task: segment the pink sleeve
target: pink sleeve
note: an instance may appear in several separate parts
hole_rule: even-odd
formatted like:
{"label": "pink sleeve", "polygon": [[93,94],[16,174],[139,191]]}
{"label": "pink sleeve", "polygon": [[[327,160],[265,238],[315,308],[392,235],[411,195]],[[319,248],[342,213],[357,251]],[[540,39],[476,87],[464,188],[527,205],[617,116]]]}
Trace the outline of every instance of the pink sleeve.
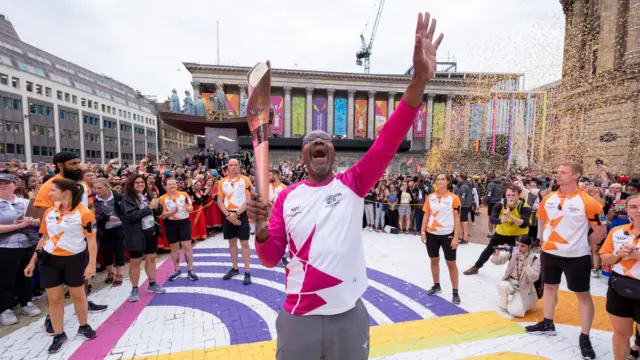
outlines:
{"label": "pink sleeve", "polygon": [[403,98],[389,119],[382,128],[378,137],[363,158],[350,168],[344,173],[337,176],[339,180],[345,184],[359,196],[363,198],[366,194],[382,176],[385,170],[396,153],[400,145],[405,138],[417,115],[420,107],[414,109],[409,107],[405,102]]}
{"label": "pink sleeve", "polygon": [[255,242],[256,250],[258,256],[263,265],[269,268],[272,268],[276,266],[285,254],[287,243],[286,229],[284,220],[283,207],[284,201],[287,195],[296,186],[292,186],[282,191],[275,201],[268,227],[269,231],[269,237],[264,243]]}

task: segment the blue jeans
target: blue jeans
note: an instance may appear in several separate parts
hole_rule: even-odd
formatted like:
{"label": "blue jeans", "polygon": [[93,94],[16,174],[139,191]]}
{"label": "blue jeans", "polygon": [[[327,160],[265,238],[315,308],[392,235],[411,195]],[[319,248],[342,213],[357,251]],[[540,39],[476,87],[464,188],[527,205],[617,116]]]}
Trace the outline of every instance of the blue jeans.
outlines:
{"label": "blue jeans", "polygon": [[375,204],[375,227],[378,228],[378,227],[382,229],[385,225],[385,221],[386,211],[383,204]]}

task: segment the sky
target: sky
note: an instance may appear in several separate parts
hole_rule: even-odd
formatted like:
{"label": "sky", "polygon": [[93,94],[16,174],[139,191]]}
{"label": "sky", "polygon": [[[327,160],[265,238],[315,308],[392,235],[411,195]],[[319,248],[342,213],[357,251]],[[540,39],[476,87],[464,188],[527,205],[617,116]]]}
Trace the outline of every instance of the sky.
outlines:
{"label": "sky", "polygon": [[[379,0],[273,0],[269,1],[251,0],[222,1],[218,0],[186,1],[152,0],[0,0],[0,9],[12,22],[23,41],[95,72],[107,75],[149,95],[155,95],[163,101],[174,87],[180,91],[191,88],[191,76],[181,63],[217,64],[216,20],[219,24],[220,65],[251,66],[260,61],[270,60],[274,68],[285,68],[362,73],[364,68],[355,65],[355,53],[361,48],[360,33],[369,42]],[[428,11],[438,20],[438,30],[446,35],[438,53],[439,60],[455,59],[458,63],[458,71],[524,73],[526,90],[558,80],[561,76],[564,30],[564,17],[559,0],[386,0],[372,50],[371,73],[401,74],[411,66],[417,12]]]}

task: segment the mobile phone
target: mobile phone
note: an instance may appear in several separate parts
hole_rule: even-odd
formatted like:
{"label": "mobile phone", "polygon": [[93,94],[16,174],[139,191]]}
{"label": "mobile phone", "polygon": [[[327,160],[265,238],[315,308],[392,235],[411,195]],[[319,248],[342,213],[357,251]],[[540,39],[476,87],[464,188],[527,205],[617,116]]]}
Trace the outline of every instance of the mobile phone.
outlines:
{"label": "mobile phone", "polygon": [[22,215],[17,216],[15,220],[18,221],[20,221],[24,219],[24,214],[20,214]]}

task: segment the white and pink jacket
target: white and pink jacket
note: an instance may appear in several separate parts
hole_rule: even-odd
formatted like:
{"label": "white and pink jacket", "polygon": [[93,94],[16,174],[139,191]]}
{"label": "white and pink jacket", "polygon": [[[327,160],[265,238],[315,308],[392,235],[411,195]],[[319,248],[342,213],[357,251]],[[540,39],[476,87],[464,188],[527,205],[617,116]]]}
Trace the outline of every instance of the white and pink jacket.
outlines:
{"label": "white and pink jacket", "polygon": [[288,243],[291,260],[286,269],[286,297],[283,309],[294,315],[331,315],[343,313],[353,308],[368,286],[362,236],[363,198],[381,177],[416,118],[419,108],[411,109],[403,99],[382,129],[374,144],[359,162],[345,172],[334,176],[326,182],[319,184],[310,184],[304,181],[283,190],[275,202],[269,224],[269,238],[263,243],[256,243],[257,254],[264,266],[273,267],[281,260]]}

